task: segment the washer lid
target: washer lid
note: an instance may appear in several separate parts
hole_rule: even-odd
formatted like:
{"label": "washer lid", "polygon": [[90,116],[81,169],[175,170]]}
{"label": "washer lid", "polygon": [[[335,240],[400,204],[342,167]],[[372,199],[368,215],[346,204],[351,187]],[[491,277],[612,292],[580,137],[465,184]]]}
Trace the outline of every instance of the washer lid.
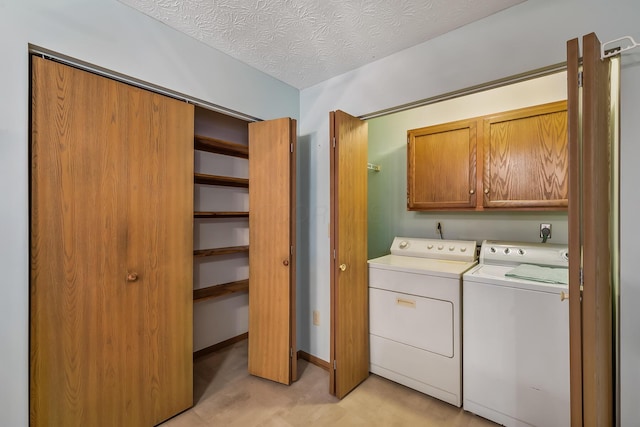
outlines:
{"label": "washer lid", "polygon": [[512,265],[510,266],[486,264],[479,264],[475,267],[467,272],[463,275],[463,283],[473,286],[474,283],[490,284],[491,285],[525,289],[551,293],[560,294],[560,292],[568,290],[568,285],[564,284],[557,284],[540,282],[511,277],[505,275],[517,266]]}
{"label": "washer lid", "polygon": [[392,254],[377,258],[368,261],[370,268],[374,268],[415,273],[420,274],[428,274],[449,277],[460,277],[460,275],[475,265],[476,261],[457,261],[416,257],[402,256]]}

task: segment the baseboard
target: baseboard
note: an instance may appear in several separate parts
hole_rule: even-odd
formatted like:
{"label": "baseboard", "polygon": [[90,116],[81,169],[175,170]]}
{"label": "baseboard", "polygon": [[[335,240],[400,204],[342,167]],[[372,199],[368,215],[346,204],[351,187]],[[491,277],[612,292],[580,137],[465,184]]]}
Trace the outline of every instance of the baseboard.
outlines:
{"label": "baseboard", "polygon": [[330,372],[330,363],[310,354],[305,352],[299,349],[297,353],[297,358],[304,360],[325,370]]}
{"label": "baseboard", "polygon": [[232,345],[248,338],[248,332],[239,335],[231,338],[208,347],[199,350],[193,353],[193,358],[194,360],[198,358],[209,354],[224,348]]}

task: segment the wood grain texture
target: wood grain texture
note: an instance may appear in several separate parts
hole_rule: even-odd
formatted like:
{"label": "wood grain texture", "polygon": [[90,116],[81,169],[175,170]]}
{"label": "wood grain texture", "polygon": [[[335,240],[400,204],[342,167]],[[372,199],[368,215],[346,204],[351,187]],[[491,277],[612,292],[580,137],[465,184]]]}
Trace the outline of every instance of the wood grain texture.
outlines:
{"label": "wood grain texture", "polygon": [[[580,254],[582,250],[581,218],[582,217],[581,167],[582,163],[581,156],[580,120],[581,111],[578,75],[581,70],[578,38],[567,41],[568,136],[569,164],[568,223],[568,246],[570,254]],[[571,427],[583,427],[582,374],[582,293],[580,279],[580,271],[582,267],[582,261],[579,257],[569,256],[569,317],[570,339],[570,397]]]}
{"label": "wood grain texture", "polygon": [[295,320],[295,301],[291,297],[295,283],[295,258],[291,255],[295,252],[292,231],[294,219],[292,201],[292,183],[295,179],[291,169],[291,149],[293,140],[291,118],[249,123],[249,179],[251,183],[249,190],[249,237],[251,248],[249,260],[249,279],[251,286],[249,297],[249,373],[288,385],[292,381],[291,362],[291,353],[296,338],[292,333],[292,324]]}
{"label": "wood grain texture", "polygon": [[471,119],[411,130],[407,132],[408,138],[407,175],[408,191],[408,210],[418,210],[444,208],[471,208],[476,206],[476,173],[477,119]]}
{"label": "wood grain texture", "polygon": [[582,210],[583,232],[583,274],[584,278],[582,298],[583,364],[583,420],[585,426],[605,426],[614,424],[613,396],[612,317],[612,295],[610,219],[611,215],[610,200],[610,143],[611,139],[609,118],[610,98],[609,91],[610,77],[609,60],[600,60],[600,42],[593,33],[583,37],[582,147],[583,159]]}
{"label": "wood grain texture", "polygon": [[[331,135],[335,137],[335,147],[332,152],[331,219],[331,245],[335,250],[335,259],[332,259],[332,302],[331,328],[332,334],[331,357],[336,363],[335,376],[330,385],[332,391],[338,398],[342,398],[369,376],[368,270],[367,257],[367,177],[368,131],[367,123],[340,111],[334,111],[330,116],[332,127]],[[345,265],[344,271],[339,267]]]}
{"label": "wood grain texture", "polygon": [[193,296],[194,302],[198,302],[210,299],[218,298],[227,295],[239,292],[247,292],[249,289],[249,280],[247,279],[237,281],[219,284],[193,290]]}
{"label": "wood grain texture", "polygon": [[484,118],[484,171],[483,190],[485,207],[526,207],[530,206],[557,207],[566,207],[568,203],[568,165],[566,100],[507,112]]}
{"label": "wood grain texture", "polygon": [[196,135],[194,139],[194,148],[197,150],[243,158],[248,158],[248,147],[240,144],[229,142],[214,138],[198,135]]}
{"label": "wood grain texture", "polygon": [[[192,311],[191,304],[192,248],[193,106],[59,64],[34,57],[32,85],[32,126],[30,403],[30,425],[152,426],[192,405]],[[127,274],[136,272],[139,279],[128,283]]]}

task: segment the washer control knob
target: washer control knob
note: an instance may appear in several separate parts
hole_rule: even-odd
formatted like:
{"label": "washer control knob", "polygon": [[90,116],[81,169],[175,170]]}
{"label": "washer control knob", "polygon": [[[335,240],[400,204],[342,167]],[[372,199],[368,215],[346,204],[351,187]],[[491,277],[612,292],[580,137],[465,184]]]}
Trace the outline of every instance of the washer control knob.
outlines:
{"label": "washer control knob", "polygon": [[466,252],[467,247],[466,249],[466,247],[461,247],[460,250],[462,252]]}
{"label": "washer control knob", "polygon": [[402,249],[403,249],[407,248],[408,244],[408,242],[406,241],[401,241],[399,244],[399,248]]}
{"label": "washer control knob", "polygon": [[490,250],[491,253],[496,253],[496,249],[493,247],[491,247]]}
{"label": "washer control knob", "polygon": [[441,250],[445,247],[443,245],[439,245],[437,248],[439,250]]}
{"label": "washer control knob", "polygon": [[427,247],[428,250],[429,248],[429,250],[433,248],[433,244],[429,244]]}
{"label": "washer control knob", "polygon": [[454,251],[455,250],[455,246],[450,246],[449,249],[449,251]]}
{"label": "washer control knob", "polygon": [[525,253],[526,252],[522,249],[518,249],[517,253],[520,255],[524,255]]}
{"label": "washer control knob", "polygon": [[505,253],[503,254],[507,254],[507,255],[511,252],[509,248],[505,248],[503,252]]}

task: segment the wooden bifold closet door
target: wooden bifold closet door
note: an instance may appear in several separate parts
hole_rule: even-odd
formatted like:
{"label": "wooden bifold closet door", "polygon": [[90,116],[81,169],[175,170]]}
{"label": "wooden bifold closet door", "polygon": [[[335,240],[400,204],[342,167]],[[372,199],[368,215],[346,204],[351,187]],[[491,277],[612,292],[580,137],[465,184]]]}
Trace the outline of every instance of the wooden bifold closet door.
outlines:
{"label": "wooden bifold closet door", "polygon": [[296,317],[296,260],[295,256],[296,206],[296,121],[288,117],[249,124],[249,231],[250,235],[249,280],[249,313],[248,368],[250,374],[288,385],[297,378]]}
{"label": "wooden bifold closet door", "polygon": [[192,105],[45,59],[32,57],[31,243],[30,416],[31,426],[153,426],[192,405],[192,369],[193,109]]}

